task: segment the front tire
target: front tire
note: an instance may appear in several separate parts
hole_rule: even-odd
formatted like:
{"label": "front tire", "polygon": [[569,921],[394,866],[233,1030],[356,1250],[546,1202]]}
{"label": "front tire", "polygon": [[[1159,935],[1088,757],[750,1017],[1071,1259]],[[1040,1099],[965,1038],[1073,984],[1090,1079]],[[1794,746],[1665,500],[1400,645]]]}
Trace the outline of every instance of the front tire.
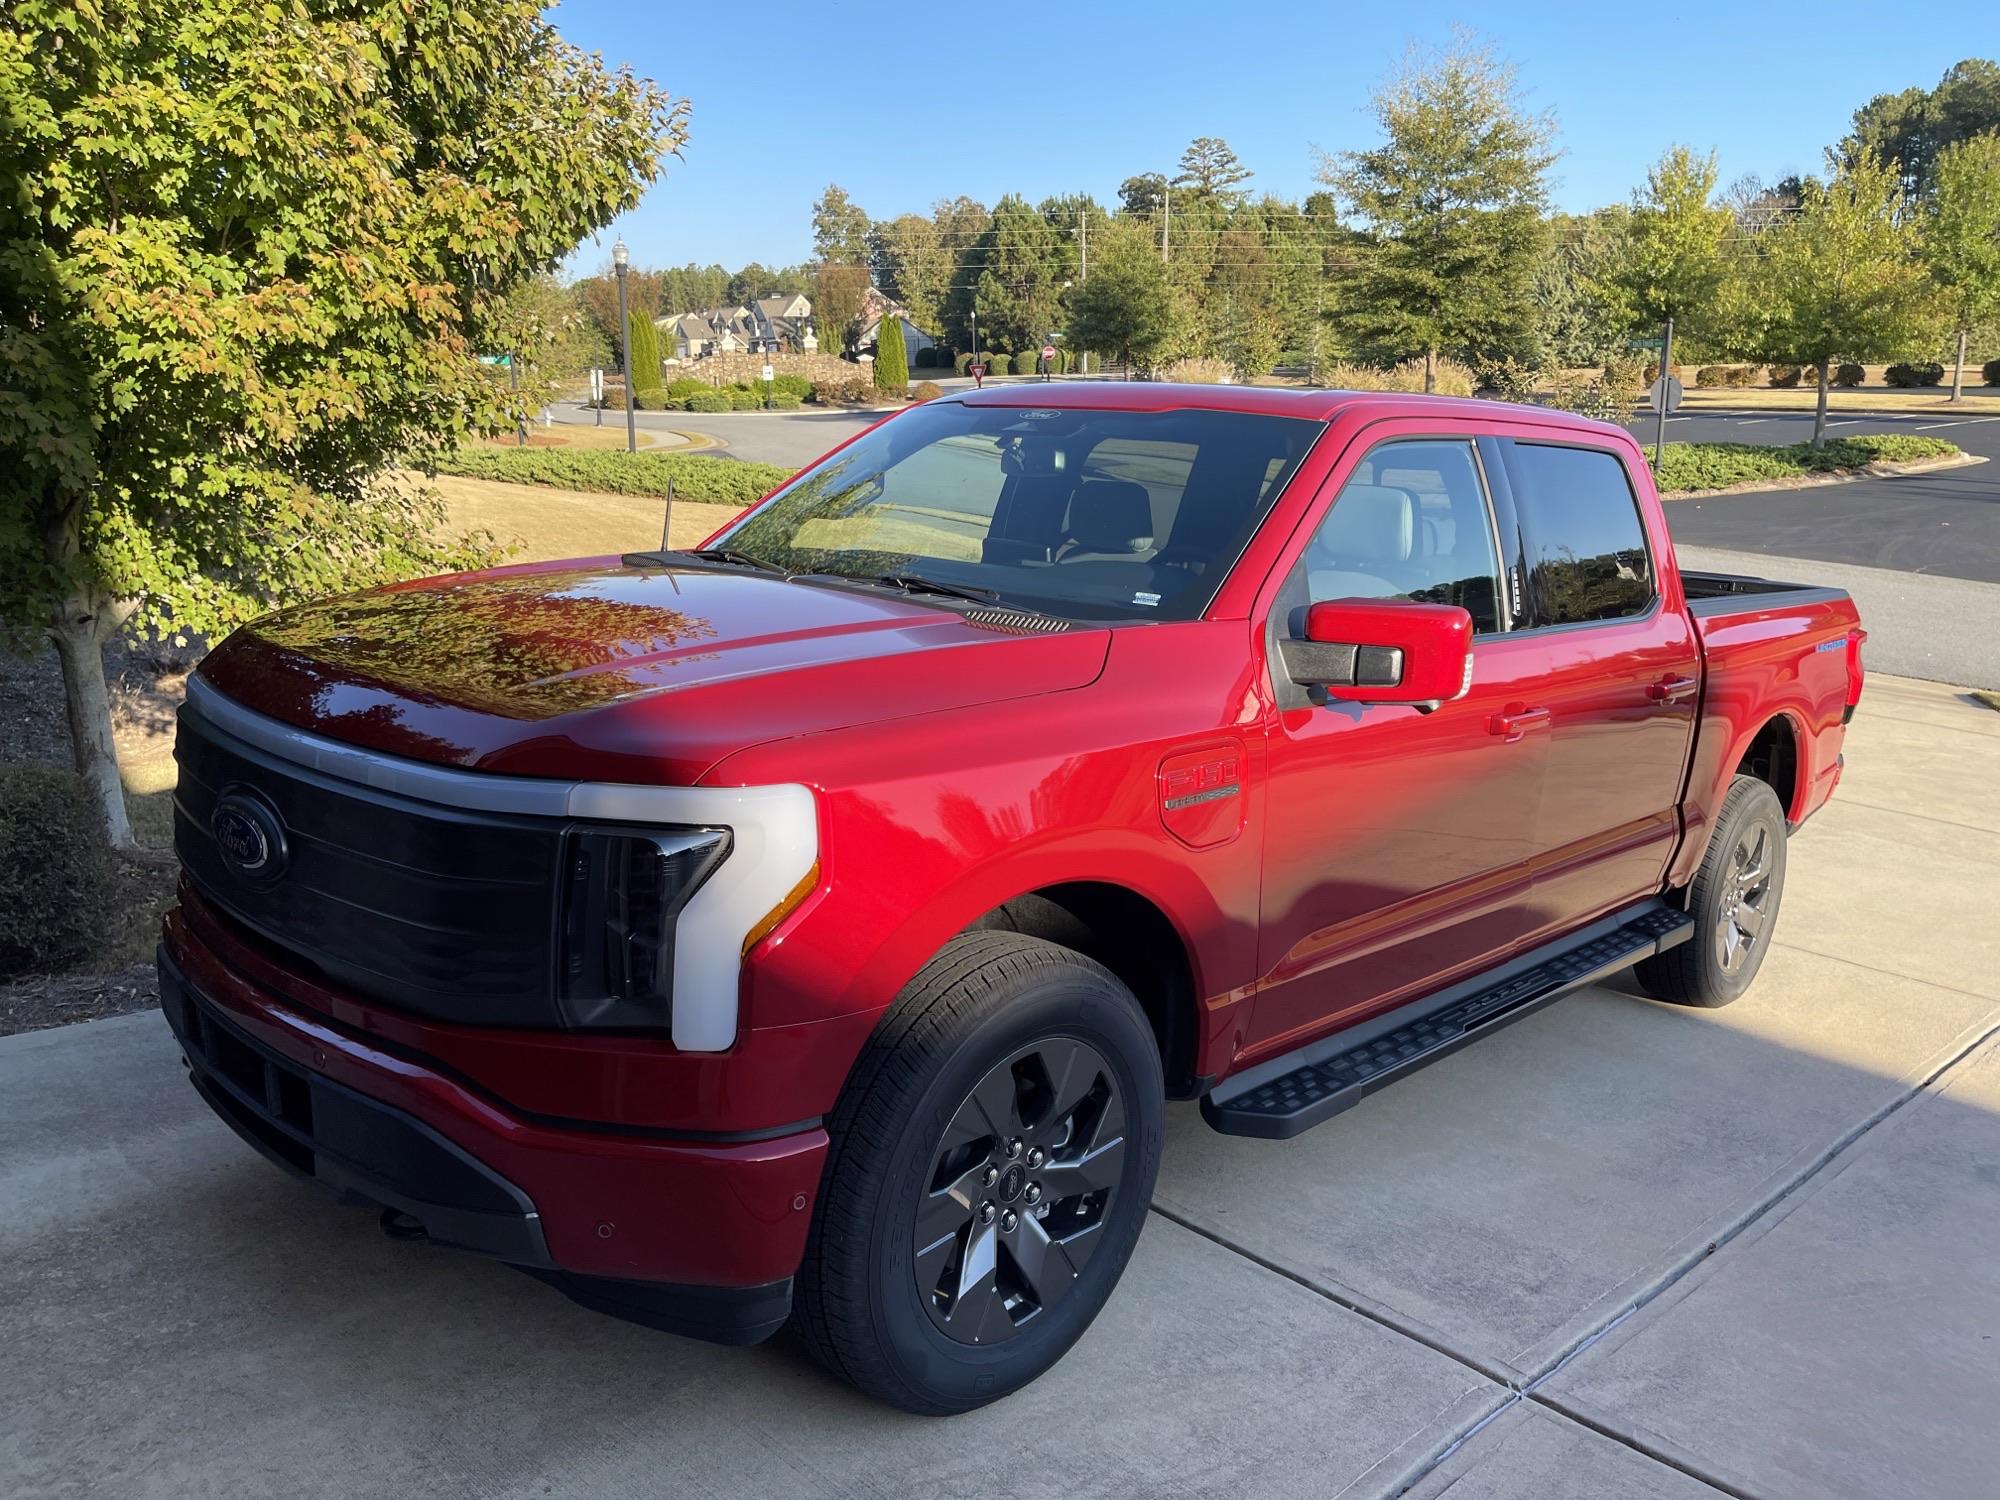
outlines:
{"label": "front tire", "polygon": [[828,1161],[795,1294],[794,1321],[815,1359],[868,1394],[915,1413],[946,1414],[969,1410],[1017,1390],[1055,1364],[1101,1311],[1129,1258],[1148,1211],[1164,1134],[1164,1087],[1154,1034],[1129,990],[1100,965],[1066,948],[1009,933],[975,932],[952,940],[916,975],[879,1026],[834,1112]]}
{"label": "front tire", "polygon": [[1728,790],[1688,896],[1687,910],[1697,919],[1694,935],[1686,942],[1637,964],[1634,976],[1650,996],[1673,1003],[1710,1008],[1725,1006],[1741,996],[1755,977],[1770,946],[1782,897],[1786,870],[1787,830],[1782,807],[1770,785],[1754,777],[1737,775]]}

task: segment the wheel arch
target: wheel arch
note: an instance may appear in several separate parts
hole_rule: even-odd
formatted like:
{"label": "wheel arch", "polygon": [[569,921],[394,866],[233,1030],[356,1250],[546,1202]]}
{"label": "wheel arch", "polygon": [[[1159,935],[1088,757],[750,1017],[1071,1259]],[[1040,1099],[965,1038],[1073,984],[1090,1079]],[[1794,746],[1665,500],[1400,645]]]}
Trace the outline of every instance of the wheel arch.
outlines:
{"label": "wheel arch", "polygon": [[1731,775],[1749,775],[1771,786],[1785,811],[1787,822],[1796,826],[1803,816],[1808,782],[1804,751],[1805,733],[1792,711],[1783,709],[1773,714],[1741,741],[1731,762]]}

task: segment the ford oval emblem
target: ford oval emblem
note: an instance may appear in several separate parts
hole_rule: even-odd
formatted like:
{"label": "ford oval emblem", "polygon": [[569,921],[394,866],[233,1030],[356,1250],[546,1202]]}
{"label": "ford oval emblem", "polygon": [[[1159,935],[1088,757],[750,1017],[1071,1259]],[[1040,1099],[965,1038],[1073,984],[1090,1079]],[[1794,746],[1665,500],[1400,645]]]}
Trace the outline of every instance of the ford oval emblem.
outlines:
{"label": "ford oval emblem", "polygon": [[209,824],[222,861],[235,875],[252,882],[269,882],[282,873],[288,853],[282,824],[275,810],[261,798],[241,790],[227,792],[218,800]]}

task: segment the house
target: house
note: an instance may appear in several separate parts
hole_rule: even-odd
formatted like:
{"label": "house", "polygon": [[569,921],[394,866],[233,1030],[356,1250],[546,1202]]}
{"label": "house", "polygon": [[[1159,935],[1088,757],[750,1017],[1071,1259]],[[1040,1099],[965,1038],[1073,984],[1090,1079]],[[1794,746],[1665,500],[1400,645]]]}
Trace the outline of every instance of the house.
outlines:
{"label": "house", "polygon": [[802,295],[773,294],[745,304],[666,316],[654,321],[664,340],[671,343],[669,357],[692,361],[712,354],[811,351],[818,346],[810,325],[811,301]]}

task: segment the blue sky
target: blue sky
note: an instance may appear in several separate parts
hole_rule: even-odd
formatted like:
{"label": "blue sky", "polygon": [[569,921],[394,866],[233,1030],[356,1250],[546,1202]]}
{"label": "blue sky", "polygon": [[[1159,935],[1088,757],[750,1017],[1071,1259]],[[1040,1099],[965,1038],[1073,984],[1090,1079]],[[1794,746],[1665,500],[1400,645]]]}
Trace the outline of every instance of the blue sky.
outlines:
{"label": "blue sky", "polygon": [[1723,180],[1814,170],[1857,106],[1876,93],[1930,85],[1960,57],[2000,55],[2000,4],[1926,0],[1911,4],[1741,0],[1734,4],[1490,3],[1481,6],[1205,4],[971,3],[864,7],[850,4],[636,4],[629,0],[568,0],[550,13],[569,39],[633,67],[693,102],[690,144],[636,210],[572,258],[572,270],[594,269],[621,231],[641,264],[797,262],[810,254],[810,205],[827,182],[838,182],[875,218],[925,209],[938,197],[1089,191],[1108,204],[1127,175],[1172,170],[1193,136],[1222,136],[1257,174],[1250,186],[1297,198],[1312,190],[1315,147],[1337,152],[1374,139],[1364,107],[1373,83],[1410,41],[1445,41],[1455,21],[1471,21],[1518,65],[1531,105],[1554,110],[1564,156],[1554,169],[1556,203],[1574,211],[1626,198],[1667,143],[1718,149]]}

